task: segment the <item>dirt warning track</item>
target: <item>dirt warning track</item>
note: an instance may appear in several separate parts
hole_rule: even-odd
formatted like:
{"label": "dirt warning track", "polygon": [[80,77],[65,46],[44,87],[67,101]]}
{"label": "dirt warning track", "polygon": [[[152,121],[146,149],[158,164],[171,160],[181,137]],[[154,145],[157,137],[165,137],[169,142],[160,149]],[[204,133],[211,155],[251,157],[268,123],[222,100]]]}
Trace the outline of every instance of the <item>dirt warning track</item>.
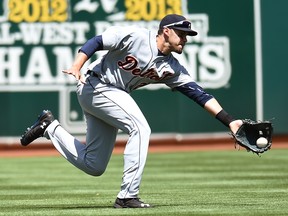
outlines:
{"label": "dirt warning track", "polygon": [[[223,139],[216,138],[218,139],[185,139],[180,141],[173,139],[151,140],[149,150],[149,152],[153,153],[178,152],[195,151],[220,150],[235,150],[234,143],[232,139],[222,138]],[[42,143],[40,144],[35,142],[26,147],[21,146],[19,143],[11,144],[0,144],[0,157],[22,157],[45,156],[60,156],[60,155],[51,143]],[[288,148],[288,136],[278,136],[273,139],[272,149]],[[117,141],[113,153],[116,154],[122,154],[124,150],[126,141]]]}

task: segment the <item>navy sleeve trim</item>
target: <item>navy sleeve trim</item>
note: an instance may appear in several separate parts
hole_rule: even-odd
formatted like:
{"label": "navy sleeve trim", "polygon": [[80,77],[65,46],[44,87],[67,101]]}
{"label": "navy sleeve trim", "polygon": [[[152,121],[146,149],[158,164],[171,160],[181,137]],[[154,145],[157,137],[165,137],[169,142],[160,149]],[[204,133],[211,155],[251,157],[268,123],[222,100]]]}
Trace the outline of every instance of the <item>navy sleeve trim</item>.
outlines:
{"label": "navy sleeve trim", "polygon": [[102,35],[97,35],[99,36],[96,36],[88,40],[79,50],[79,52],[81,52],[85,53],[88,57],[89,59],[96,51],[103,50],[103,42]]}
{"label": "navy sleeve trim", "polygon": [[213,96],[205,92],[202,87],[201,87],[194,82],[190,82],[183,85],[176,87],[175,89],[182,93],[188,97],[193,100],[198,104],[203,107],[204,107],[205,103],[211,99],[214,98]]}

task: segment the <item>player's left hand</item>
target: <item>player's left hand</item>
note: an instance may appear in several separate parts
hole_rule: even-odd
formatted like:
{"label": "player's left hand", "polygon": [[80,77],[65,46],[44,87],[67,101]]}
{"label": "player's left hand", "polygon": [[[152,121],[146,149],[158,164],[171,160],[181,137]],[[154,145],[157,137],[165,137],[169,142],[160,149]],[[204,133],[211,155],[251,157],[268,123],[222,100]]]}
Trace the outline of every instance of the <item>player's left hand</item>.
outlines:
{"label": "player's left hand", "polygon": [[62,72],[70,75],[73,75],[77,81],[79,81],[84,84],[86,83],[85,75],[84,77],[79,70],[69,69],[67,70],[62,70]]}

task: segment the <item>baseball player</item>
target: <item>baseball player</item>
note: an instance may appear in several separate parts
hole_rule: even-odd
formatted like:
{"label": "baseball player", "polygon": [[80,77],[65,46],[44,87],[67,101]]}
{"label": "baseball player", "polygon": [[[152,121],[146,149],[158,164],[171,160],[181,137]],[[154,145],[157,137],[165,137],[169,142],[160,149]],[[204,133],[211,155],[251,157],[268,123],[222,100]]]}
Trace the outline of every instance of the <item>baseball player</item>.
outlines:
{"label": "baseball player", "polygon": [[[138,196],[143,171],[145,166],[151,129],[140,109],[129,93],[134,90],[151,83],[162,83],[175,90],[179,91],[193,100],[214,116],[234,133],[235,133],[242,123],[242,120],[235,120],[226,112],[212,95],[205,92],[191,77],[187,71],[171,53],[175,52],[181,54],[187,41],[187,36],[194,36],[198,33],[191,29],[191,23],[183,16],[175,14],[169,14],[161,20],[157,34],[143,28],[133,27],[120,27],[114,26],[107,29],[102,35],[98,35],[90,39],[80,48],[71,68],[62,71],[67,74],[72,75],[78,80],[77,89],[78,100],[84,113],[87,125],[86,144],[83,144],[66,131],[48,110],[44,110],[39,116],[37,120],[25,133],[21,139],[21,144],[25,146],[39,137],[44,136],[51,140],[55,147],[71,164],[90,175],[99,176],[103,174],[109,162],[119,128],[129,136],[124,153],[124,167],[121,187],[114,204],[114,208],[147,208],[152,206],[140,200]],[[90,64],[85,75],[80,74],[80,70],[84,64],[98,50],[109,50],[106,55]]]}

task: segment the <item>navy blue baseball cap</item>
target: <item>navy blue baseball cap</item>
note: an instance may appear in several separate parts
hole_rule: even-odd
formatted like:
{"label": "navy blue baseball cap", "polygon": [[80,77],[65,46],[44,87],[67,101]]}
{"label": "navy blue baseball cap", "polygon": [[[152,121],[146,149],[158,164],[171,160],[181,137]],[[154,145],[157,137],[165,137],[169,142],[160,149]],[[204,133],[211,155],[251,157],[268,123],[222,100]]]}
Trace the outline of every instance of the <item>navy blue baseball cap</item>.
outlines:
{"label": "navy blue baseball cap", "polygon": [[198,33],[195,31],[191,29],[191,22],[187,20],[184,16],[176,14],[168,14],[170,15],[166,15],[161,21],[159,25],[159,29],[168,28],[176,29],[177,30],[187,32],[187,35],[192,36],[196,36]]}

